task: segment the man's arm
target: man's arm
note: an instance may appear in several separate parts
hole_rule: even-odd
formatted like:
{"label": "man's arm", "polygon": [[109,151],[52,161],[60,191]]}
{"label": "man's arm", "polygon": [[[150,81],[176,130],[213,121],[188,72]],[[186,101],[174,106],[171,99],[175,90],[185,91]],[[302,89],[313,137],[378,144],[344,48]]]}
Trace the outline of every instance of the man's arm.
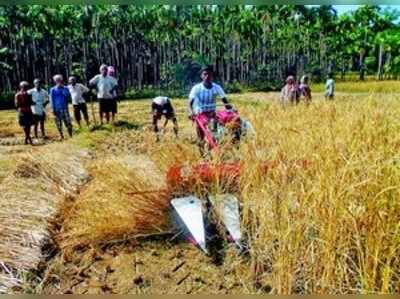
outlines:
{"label": "man's arm", "polygon": [[18,96],[16,93],[14,100],[15,107],[19,112],[19,109]]}
{"label": "man's arm", "polygon": [[99,78],[97,74],[96,76],[89,80],[89,85],[92,87],[96,85],[97,85],[98,79]]}
{"label": "man's arm", "polygon": [[44,96],[45,100],[43,105],[44,105],[45,108],[49,103],[49,96],[48,92],[44,90],[43,93],[44,91]]}
{"label": "man's arm", "polygon": [[223,87],[218,86],[217,91],[218,95],[220,96],[221,100],[225,106],[226,109],[231,109],[232,107],[232,105],[230,105],[225,93],[223,89],[221,88]]}
{"label": "man's arm", "polygon": [[189,99],[188,109],[189,113],[189,117],[191,117],[193,114],[193,105],[194,99]]}
{"label": "man's arm", "polygon": [[114,91],[115,91],[118,96],[118,83],[117,79],[114,78],[114,83],[113,81],[114,85],[111,91],[112,94]]}
{"label": "man's arm", "polygon": [[189,113],[189,117],[192,117],[194,113],[193,110],[193,105],[195,98],[196,100],[197,94],[196,96],[197,92],[196,87],[195,85],[191,90],[190,94],[189,95],[188,109]]}
{"label": "man's arm", "polygon": [[72,102],[72,98],[71,93],[70,93],[68,88],[65,88],[66,96],[66,106],[68,107],[69,102]]}
{"label": "man's arm", "polygon": [[50,89],[49,96],[49,100],[51,107],[53,111],[53,113],[55,113],[54,106],[54,102],[53,89]]}
{"label": "man's arm", "polygon": [[28,93],[30,104],[30,106],[32,106],[36,104],[33,100],[33,96],[32,95]]}
{"label": "man's arm", "polygon": [[296,101],[298,101],[299,100],[301,95],[301,91],[298,85],[296,85],[296,93],[295,91]]}
{"label": "man's arm", "polygon": [[82,91],[82,93],[88,93],[90,91],[89,88],[82,84],[80,84],[80,87]]}

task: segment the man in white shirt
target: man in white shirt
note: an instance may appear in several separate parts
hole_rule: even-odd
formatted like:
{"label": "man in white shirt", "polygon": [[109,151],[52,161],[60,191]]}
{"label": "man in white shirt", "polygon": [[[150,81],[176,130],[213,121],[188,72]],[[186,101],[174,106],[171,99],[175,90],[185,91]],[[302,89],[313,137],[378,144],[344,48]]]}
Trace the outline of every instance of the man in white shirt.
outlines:
{"label": "man in white shirt", "polygon": [[325,96],[327,100],[332,100],[334,99],[335,83],[334,78],[333,80],[333,75],[334,74],[330,73],[326,82],[326,89]]}
{"label": "man in white shirt", "polygon": [[108,69],[107,65],[103,64],[100,68],[100,74],[97,75],[89,81],[89,85],[96,87],[97,91],[97,97],[99,101],[100,115],[101,124],[103,124],[103,116],[105,116],[107,123],[109,123],[110,117],[110,112],[112,115],[112,122],[114,122],[115,116],[117,112],[117,102],[115,96],[114,98],[114,93],[117,89],[118,85],[117,80],[113,77],[107,75]]}
{"label": "man in white shirt", "polygon": [[157,140],[159,140],[159,135],[158,121],[161,120],[162,116],[166,117],[165,118],[165,121],[163,127],[164,130],[169,120],[172,120],[174,127],[174,132],[177,137],[178,135],[178,125],[177,120],[174,109],[171,102],[171,99],[167,97],[163,96],[159,96],[155,98],[154,98],[152,102],[152,108],[153,122],[154,132],[155,132],[157,136]]}
{"label": "man in white shirt", "polygon": [[71,76],[70,78],[69,76],[69,83],[68,88],[71,95],[72,103],[74,111],[74,115],[75,119],[81,129],[81,112],[86,122],[87,126],[89,126],[89,120],[86,102],[83,96],[85,93],[89,92],[89,88],[88,88],[82,84],[78,83],[75,76]]}
{"label": "man in white shirt", "polygon": [[42,84],[40,79],[35,79],[34,84],[35,88],[28,90],[28,94],[31,95],[33,104],[31,108],[33,114],[34,124],[34,130],[35,138],[38,138],[38,125],[40,125],[41,135],[42,133],[42,138],[47,139],[45,132],[45,123],[46,117],[45,108],[49,101],[49,96],[46,90],[42,88]]}
{"label": "man in white shirt", "polygon": [[201,71],[201,76],[202,82],[193,86],[193,87],[189,95],[189,110],[190,116],[195,122],[198,136],[200,141],[203,142],[205,137],[210,145],[215,146],[215,141],[211,140],[210,134],[207,134],[203,128],[206,128],[211,121],[214,121],[216,127],[215,117],[216,115],[216,98],[219,96],[227,109],[233,108],[229,104],[224,91],[219,84],[213,83],[213,71],[211,67],[204,67]]}

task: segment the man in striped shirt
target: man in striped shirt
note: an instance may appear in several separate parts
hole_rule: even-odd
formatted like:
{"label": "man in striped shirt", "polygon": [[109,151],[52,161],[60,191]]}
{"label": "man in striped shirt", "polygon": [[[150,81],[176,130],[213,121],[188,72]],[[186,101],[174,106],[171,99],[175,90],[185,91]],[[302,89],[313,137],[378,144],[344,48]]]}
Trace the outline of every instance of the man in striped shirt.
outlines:
{"label": "man in striped shirt", "polygon": [[203,141],[205,137],[204,131],[200,127],[207,127],[209,123],[213,121],[216,125],[215,119],[216,113],[216,98],[219,96],[227,109],[233,108],[229,104],[224,91],[219,84],[213,83],[213,71],[211,67],[204,67],[201,71],[201,76],[202,82],[194,86],[191,91],[189,97],[189,111],[191,119],[196,119],[197,129],[197,133],[200,140]]}

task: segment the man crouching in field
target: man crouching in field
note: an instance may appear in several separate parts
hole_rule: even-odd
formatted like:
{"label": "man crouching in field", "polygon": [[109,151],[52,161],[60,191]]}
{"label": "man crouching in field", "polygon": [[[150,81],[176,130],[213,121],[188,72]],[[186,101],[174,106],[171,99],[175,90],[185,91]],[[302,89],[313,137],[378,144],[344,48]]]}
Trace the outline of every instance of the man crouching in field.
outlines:
{"label": "man crouching in field", "polygon": [[56,85],[50,89],[50,100],[55,118],[56,125],[60,135],[62,141],[64,137],[62,126],[62,121],[68,130],[69,136],[72,137],[72,124],[70,116],[68,109],[68,102],[71,96],[68,88],[64,86],[63,79],[62,75],[58,74],[53,77],[54,82],[55,81]]}
{"label": "man crouching in field", "polygon": [[31,105],[33,104],[31,95],[29,95],[27,91],[28,91],[29,83],[24,81],[19,84],[20,90],[15,96],[15,106],[18,111],[19,125],[23,128],[25,136],[25,144],[33,144],[32,141],[31,134],[30,136],[31,127],[33,124],[33,114],[31,109]]}
{"label": "man crouching in field", "polygon": [[171,99],[167,97],[163,96],[157,96],[159,97],[154,98],[152,102],[152,111],[153,119],[152,124],[153,122],[154,132],[156,133],[157,137],[157,141],[159,141],[159,134],[158,121],[161,120],[162,116],[166,117],[165,118],[165,121],[163,126],[163,130],[165,129],[167,124],[169,120],[172,120],[174,127],[174,132],[177,138],[178,136],[178,125],[177,120],[174,109],[171,102]]}
{"label": "man crouching in field", "polygon": [[231,108],[226,97],[225,93],[219,84],[213,83],[213,71],[211,67],[204,67],[201,71],[201,76],[202,82],[194,86],[191,91],[189,97],[189,110],[190,116],[193,120],[196,119],[196,128],[198,137],[201,144],[200,145],[204,144],[205,135],[203,131],[200,126],[206,127],[211,121],[215,122],[216,112],[216,97],[219,96],[227,109]]}

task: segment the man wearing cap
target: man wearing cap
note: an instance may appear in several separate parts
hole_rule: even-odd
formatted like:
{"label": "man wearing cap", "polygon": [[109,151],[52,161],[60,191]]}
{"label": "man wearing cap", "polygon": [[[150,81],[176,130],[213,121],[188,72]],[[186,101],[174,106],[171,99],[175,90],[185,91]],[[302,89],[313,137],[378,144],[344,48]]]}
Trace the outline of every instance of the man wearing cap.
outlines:
{"label": "man wearing cap", "polygon": [[42,87],[42,83],[40,79],[34,79],[34,88],[28,90],[28,94],[31,95],[33,104],[31,107],[33,115],[34,125],[34,132],[35,138],[38,138],[38,127],[40,124],[41,135],[42,133],[42,138],[46,139],[47,137],[45,133],[45,123],[46,117],[45,108],[49,101],[49,96],[47,91]]}
{"label": "man wearing cap", "polygon": [[18,115],[19,125],[23,128],[25,136],[25,144],[32,144],[32,139],[30,135],[31,126],[33,125],[33,116],[31,108],[32,104],[33,104],[31,95],[28,94],[29,82],[23,81],[19,84],[20,90],[15,96],[15,106],[18,111]]}
{"label": "man wearing cap", "polygon": [[221,86],[213,82],[213,71],[211,67],[207,66],[201,69],[201,75],[202,82],[195,85],[192,89],[189,95],[189,112],[192,119],[196,118],[198,121],[196,122],[197,126],[197,133],[200,141],[203,141],[205,137],[203,130],[201,130],[199,122],[200,121],[203,127],[207,126],[211,121],[215,120],[216,112],[216,98],[220,97],[222,101],[226,108],[230,109],[231,107]]}
{"label": "man wearing cap", "polygon": [[67,87],[64,86],[63,79],[62,75],[58,74],[53,77],[54,82],[55,81],[56,85],[50,89],[50,101],[53,111],[55,118],[56,125],[60,135],[61,140],[65,139],[64,138],[62,123],[67,127],[68,131],[70,137],[72,137],[72,124],[68,109],[68,102],[71,96],[71,95]]}
{"label": "man wearing cap", "polygon": [[81,128],[81,112],[84,118],[87,125],[88,127],[89,125],[89,120],[87,107],[86,102],[83,96],[85,93],[89,92],[89,88],[80,83],[77,83],[76,77],[74,76],[70,76],[68,81],[69,81],[68,89],[71,95],[73,108],[74,112],[74,117],[75,119],[78,124],[79,128]]}
{"label": "man wearing cap", "polygon": [[100,74],[97,75],[89,81],[89,85],[96,87],[97,91],[97,97],[99,101],[100,115],[100,120],[103,125],[103,116],[105,116],[107,123],[109,123],[110,117],[110,112],[112,115],[112,121],[114,122],[115,115],[117,112],[117,107],[116,100],[114,97],[114,93],[118,86],[117,80],[115,78],[108,75],[108,69],[107,65],[103,64],[100,68]]}

